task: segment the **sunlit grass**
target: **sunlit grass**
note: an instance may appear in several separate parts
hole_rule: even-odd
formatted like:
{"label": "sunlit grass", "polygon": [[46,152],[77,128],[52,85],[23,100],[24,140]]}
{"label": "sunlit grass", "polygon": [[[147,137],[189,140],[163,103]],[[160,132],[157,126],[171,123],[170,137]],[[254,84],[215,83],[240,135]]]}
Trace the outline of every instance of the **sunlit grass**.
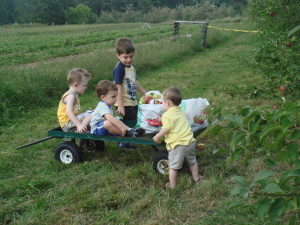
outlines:
{"label": "sunlit grass", "polygon": [[[106,144],[106,151],[98,153],[92,152],[85,154],[85,162],[79,164],[67,165],[61,164],[54,160],[54,150],[62,140],[54,139],[19,150],[16,147],[47,137],[47,130],[58,126],[56,114],[57,105],[61,95],[67,88],[66,75],[69,68],[82,67],[91,72],[93,77],[85,94],[81,96],[82,110],[93,109],[99,101],[94,92],[94,86],[101,79],[111,79],[112,70],[117,61],[113,48],[109,47],[100,51],[93,51],[88,54],[29,65],[24,67],[5,67],[0,70],[1,77],[7,87],[12,88],[10,93],[14,95],[23,90],[26,96],[16,104],[20,107],[6,125],[0,127],[1,142],[0,159],[1,180],[0,187],[0,221],[5,224],[184,224],[262,224],[261,221],[256,221],[251,210],[241,208],[234,211],[226,210],[233,198],[228,194],[235,184],[230,178],[247,169],[250,176],[257,172],[252,168],[262,166],[259,161],[251,161],[251,168],[241,164],[225,165],[226,155],[213,155],[212,151],[217,148],[226,147],[225,138],[220,136],[211,140],[205,132],[197,140],[206,144],[205,150],[197,153],[200,173],[205,176],[205,182],[196,185],[191,179],[189,171],[186,167],[178,174],[178,187],[174,190],[165,190],[164,185],[169,177],[156,174],[150,165],[154,151],[150,146],[136,145],[136,150],[132,152],[121,152],[113,141]],[[136,45],[136,64],[139,81],[146,90],[156,90],[163,91],[167,86],[175,85],[181,89],[184,98],[204,97],[208,99],[211,105],[208,110],[219,105],[241,105],[262,104],[263,100],[253,100],[239,93],[252,82],[260,83],[260,80],[246,61],[253,60],[256,42],[253,34],[223,32],[208,29],[207,49],[199,47],[199,34],[192,34],[191,38],[181,37],[176,41],[169,39]],[[230,89],[236,89],[234,98],[228,93]],[[240,30],[244,24],[235,23]],[[12,79],[7,80],[7,73]],[[35,98],[29,105],[30,98]],[[230,23],[229,28],[236,27]],[[12,89],[17,86],[17,92]]]}

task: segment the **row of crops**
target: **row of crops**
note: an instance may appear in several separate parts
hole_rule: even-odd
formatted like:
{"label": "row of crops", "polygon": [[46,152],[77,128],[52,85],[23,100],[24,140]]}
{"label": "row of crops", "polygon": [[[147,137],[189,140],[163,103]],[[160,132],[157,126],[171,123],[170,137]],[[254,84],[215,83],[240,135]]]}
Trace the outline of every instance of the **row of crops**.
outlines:
{"label": "row of crops", "polygon": [[[115,40],[119,37],[130,37],[135,43],[139,43],[149,41],[154,41],[160,39],[169,37],[171,38],[173,34],[173,25],[171,22],[170,24],[158,25],[143,29],[139,28],[119,29],[108,30],[107,28],[102,30],[103,25],[99,25],[97,30],[94,24],[91,30],[89,30],[89,24],[84,31],[81,26],[75,26],[68,32],[51,32],[52,26],[47,30],[43,30],[43,33],[38,30],[42,28],[37,27],[27,32],[20,32],[20,28],[16,29],[16,32],[13,31],[14,28],[6,28],[1,30],[5,32],[5,29],[9,30],[9,35],[1,36],[0,34],[0,66],[16,64],[21,64],[33,62],[40,60],[85,53],[98,49],[110,47],[113,47]],[[192,32],[200,28],[196,26],[185,26],[181,28],[181,32]]]}

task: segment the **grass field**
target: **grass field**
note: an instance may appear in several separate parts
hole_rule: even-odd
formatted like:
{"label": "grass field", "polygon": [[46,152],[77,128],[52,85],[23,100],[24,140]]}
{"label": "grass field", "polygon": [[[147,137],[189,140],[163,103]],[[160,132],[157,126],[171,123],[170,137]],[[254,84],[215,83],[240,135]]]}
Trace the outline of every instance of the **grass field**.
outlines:
{"label": "grass field", "polygon": [[[63,165],[53,159],[54,149],[62,140],[54,139],[19,150],[14,149],[24,144],[46,137],[48,130],[58,126],[56,115],[57,105],[61,94],[67,89],[66,78],[67,71],[74,67],[82,67],[90,71],[93,77],[90,83],[88,91],[81,97],[82,109],[93,109],[98,101],[94,92],[95,85],[101,79],[111,79],[111,72],[117,61],[112,42],[109,46],[96,42],[80,46],[83,50],[76,56],[71,55],[61,58],[47,56],[41,60],[30,60],[31,64],[18,64],[19,58],[14,54],[15,62],[0,67],[0,78],[4,85],[1,93],[3,114],[6,118],[0,128],[1,141],[0,160],[0,222],[4,224],[268,224],[254,218],[252,209],[242,208],[231,210],[226,209],[234,197],[230,196],[230,191],[236,184],[230,179],[234,176],[246,173],[251,176],[264,165],[258,158],[247,165],[237,164],[226,165],[225,156],[212,154],[213,150],[227,146],[224,137],[210,139],[208,133],[204,133],[197,139],[206,145],[205,150],[198,153],[199,172],[205,176],[205,181],[196,185],[192,181],[188,170],[184,169],[178,174],[178,187],[174,190],[165,190],[164,185],[168,178],[155,173],[151,167],[151,158],[154,153],[150,146],[137,145],[134,152],[121,152],[114,143],[106,143],[106,152],[86,154],[84,163],[69,165]],[[244,93],[253,82],[258,86],[262,79],[256,74],[251,66],[257,46],[257,40],[254,33],[247,33],[209,29],[206,49],[199,46],[199,33],[195,27],[183,29],[182,36],[176,41],[172,41],[172,31],[164,23],[160,29],[170,30],[168,34],[152,39],[147,36],[136,38],[136,65],[140,83],[148,90],[161,90],[173,84],[181,89],[184,98],[205,97],[211,104],[208,110],[219,105],[237,106],[265,104],[265,99],[251,99]],[[73,31],[59,27],[51,29],[39,28],[34,31],[28,30],[17,31],[9,30],[1,39],[8,39],[9,35],[15,36],[27,33],[36,32],[39,38],[48,38],[55,33],[61,33],[61,39],[68,40],[64,35]],[[220,27],[249,30],[253,27],[243,20],[238,23],[217,21],[209,24]],[[135,25],[120,25],[124,30],[136,30]],[[106,26],[105,32],[113,32],[120,27],[111,28]],[[184,37],[188,33],[192,33],[192,39]],[[83,37],[86,30],[81,27]],[[99,29],[95,26],[88,29]]]}

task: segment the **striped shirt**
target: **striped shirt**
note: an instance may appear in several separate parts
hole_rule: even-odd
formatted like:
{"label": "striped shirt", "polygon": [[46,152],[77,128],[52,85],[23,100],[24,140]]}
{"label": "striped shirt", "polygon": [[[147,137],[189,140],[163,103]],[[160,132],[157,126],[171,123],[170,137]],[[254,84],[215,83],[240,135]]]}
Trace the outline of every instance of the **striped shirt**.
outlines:
{"label": "striped shirt", "polygon": [[92,135],[94,130],[95,130],[97,123],[101,121],[106,121],[105,114],[109,114],[113,115],[113,112],[112,107],[102,101],[100,101],[97,106],[95,110],[92,113],[92,118],[90,123],[91,129],[91,131]]}

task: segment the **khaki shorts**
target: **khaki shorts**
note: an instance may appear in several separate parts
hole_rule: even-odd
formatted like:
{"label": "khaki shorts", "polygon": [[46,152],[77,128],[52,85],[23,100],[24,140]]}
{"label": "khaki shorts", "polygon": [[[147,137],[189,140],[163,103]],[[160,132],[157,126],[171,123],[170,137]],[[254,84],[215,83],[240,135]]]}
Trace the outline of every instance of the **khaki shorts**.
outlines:
{"label": "khaki shorts", "polygon": [[192,164],[196,163],[196,142],[193,142],[188,145],[179,145],[169,151],[169,157],[168,155],[169,163],[169,168],[176,169],[181,169],[184,161],[184,159],[186,159],[189,165],[194,165]]}
{"label": "khaki shorts", "polygon": [[[71,121],[69,121],[66,125],[62,127],[62,130],[65,132],[69,132],[67,131],[73,132],[77,130],[77,128],[75,124]],[[76,117],[78,121],[82,122],[84,118],[90,115],[91,111],[85,111],[87,112],[77,114]]]}

